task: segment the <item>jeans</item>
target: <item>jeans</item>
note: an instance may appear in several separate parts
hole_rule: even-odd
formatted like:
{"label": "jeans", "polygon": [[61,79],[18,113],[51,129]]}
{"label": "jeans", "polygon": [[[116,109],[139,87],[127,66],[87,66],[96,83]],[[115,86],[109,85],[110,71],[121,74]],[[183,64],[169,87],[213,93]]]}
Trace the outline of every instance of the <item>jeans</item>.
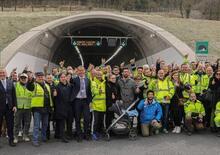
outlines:
{"label": "jeans", "polygon": [[20,129],[21,129],[22,120],[24,120],[24,125],[22,129],[25,136],[28,136],[29,135],[29,131],[31,119],[31,110],[29,109],[18,109],[16,113],[15,112],[14,125],[14,134],[17,138]]}
{"label": "jeans", "polygon": [[167,129],[168,131],[169,121],[169,112],[170,104],[164,103],[166,104],[161,104],[163,112],[163,116],[162,120],[163,124],[163,129]]}
{"label": "jeans", "polygon": [[46,138],[46,133],[48,125],[48,121],[49,113],[43,113],[35,112],[33,113],[34,121],[33,136],[33,143],[35,143],[39,142],[39,135],[40,123],[42,123],[41,128],[41,137],[43,141],[46,141],[47,137]]}

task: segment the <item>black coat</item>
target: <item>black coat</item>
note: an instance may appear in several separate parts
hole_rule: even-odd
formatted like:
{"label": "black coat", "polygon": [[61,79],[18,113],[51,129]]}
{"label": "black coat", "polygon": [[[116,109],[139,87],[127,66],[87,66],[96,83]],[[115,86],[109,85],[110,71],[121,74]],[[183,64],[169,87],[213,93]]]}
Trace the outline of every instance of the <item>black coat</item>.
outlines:
{"label": "black coat", "polygon": [[[117,83],[113,83],[109,81],[109,82],[106,83],[106,104],[107,108],[113,106],[111,105],[117,101],[115,100],[120,100],[121,98],[120,93],[120,89],[118,84]],[[114,94],[116,98],[114,99],[112,99],[112,93]]]}
{"label": "black coat", "polygon": [[[214,96],[213,103],[212,103],[214,107],[219,100],[220,102],[220,80],[219,80],[214,77],[213,76],[210,80],[209,85],[209,89],[211,89],[211,92],[212,90]],[[215,84],[214,85],[212,84],[213,78],[215,80]]]}
{"label": "black coat", "polygon": [[17,106],[17,102],[15,88],[13,82],[7,79],[6,81],[7,85],[6,87],[8,88],[5,90],[4,85],[3,87],[1,80],[0,83],[0,111],[3,111],[5,107],[4,105],[6,104],[6,100],[7,98],[9,108],[11,111],[13,107]]}
{"label": "black coat", "polygon": [[[75,103],[74,102],[74,101],[76,98],[80,90],[80,79],[81,78],[77,77],[73,79],[72,82],[72,89],[71,98],[71,102]],[[92,101],[92,96],[91,87],[90,80],[87,78],[85,78],[85,86],[87,98],[87,102],[89,105]]]}
{"label": "black coat", "polygon": [[71,85],[67,84],[65,85],[61,83],[59,83],[56,88],[57,94],[57,96],[53,99],[55,99],[54,106],[54,115],[55,119],[63,119],[67,118],[68,110],[68,109],[73,107],[71,107],[70,98],[71,92],[72,90]]}
{"label": "black coat", "polygon": [[181,83],[180,82],[179,86],[175,86],[175,91],[173,97],[171,99],[171,108],[172,110],[179,107],[178,105],[179,101],[179,99],[184,98],[183,93],[184,89],[184,85]]}

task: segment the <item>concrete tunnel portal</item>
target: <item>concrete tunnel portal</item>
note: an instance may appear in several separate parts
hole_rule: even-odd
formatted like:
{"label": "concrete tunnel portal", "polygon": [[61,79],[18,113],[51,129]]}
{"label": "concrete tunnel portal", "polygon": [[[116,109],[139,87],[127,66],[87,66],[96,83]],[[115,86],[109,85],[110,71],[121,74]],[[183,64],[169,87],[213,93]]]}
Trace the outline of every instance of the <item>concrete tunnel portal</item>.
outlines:
{"label": "concrete tunnel portal", "polygon": [[110,60],[108,64],[118,64],[123,61],[128,62],[130,58],[135,58],[138,60],[144,57],[144,52],[136,42],[134,38],[128,32],[121,30],[118,28],[114,28],[112,24],[110,28],[110,26],[106,24],[101,22],[89,23],[87,21],[86,25],[71,29],[61,42],[60,44],[53,54],[51,62],[58,64],[60,60],[65,60],[65,63],[72,66],[76,66],[82,63],[79,56],[73,44],[74,40],[77,44],[81,44],[78,47],[79,51],[81,52],[85,67],[91,63],[97,66],[101,64],[101,58],[105,58],[107,60],[118,50],[123,43],[125,44],[123,48],[119,51],[117,55]]}
{"label": "concrete tunnel portal", "polygon": [[[48,63],[50,67],[55,66],[62,60],[65,60],[65,64],[75,66],[81,65],[82,62],[79,55],[79,50],[86,67],[90,62],[96,65],[100,65],[101,58],[107,59],[113,56],[113,58],[107,64],[119,64],[123,61],[128,63],[130,59],[135,58],[139,65],[147,63],[150,64],[154,63],[157,58],[161,57],[169,63],[175,61],[180,64],[184,55],[188,53],[190,58],[191,59],[195,59],[195,54],[187,45],[171,34],[163,29],[149,23],[119,14],[97,11],[99,12],[89,12],[75,15],[59,19],[34,28],[23,34],[6,47],[1,53],[0,61],[2,66],[6,67],[6,69],[10,71],[16,65],[21,71],[26,64],[30,66],[34,71],[41,71],[44,64]],[[114,57],[113,55],[117,53]]]}

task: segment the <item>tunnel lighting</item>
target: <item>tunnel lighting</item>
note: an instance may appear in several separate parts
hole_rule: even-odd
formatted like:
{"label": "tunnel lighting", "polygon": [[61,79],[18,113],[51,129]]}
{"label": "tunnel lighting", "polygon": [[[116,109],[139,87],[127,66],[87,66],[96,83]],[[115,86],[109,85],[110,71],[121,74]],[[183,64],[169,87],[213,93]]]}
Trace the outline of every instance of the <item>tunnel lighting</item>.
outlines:
{"label": "tunnel lighting", "polygon": [[44,37],[45,35],[45,38],[47,38],[49,37],[48,33],[45,33]]}
{"label": "tunnel lighting", "polygon": [[153,32],[151,35],[150,33],[150,38],[154,38],[155,36],[155,34]]}
{"label": "tunnel lighting", "polygon": [[125,48],[126,44],[127,43],[123,42],[121,44],[115,52],[105,63],[106,64],[114,58],[123,48],[124,46]]}
{"label": "tunnel lighting", "polygon": [[76,50],[79,56],[81,61],[81,65],[84,66],[84,61],[80,51],[78,47],[79,46],[74,46],[74,47]]}

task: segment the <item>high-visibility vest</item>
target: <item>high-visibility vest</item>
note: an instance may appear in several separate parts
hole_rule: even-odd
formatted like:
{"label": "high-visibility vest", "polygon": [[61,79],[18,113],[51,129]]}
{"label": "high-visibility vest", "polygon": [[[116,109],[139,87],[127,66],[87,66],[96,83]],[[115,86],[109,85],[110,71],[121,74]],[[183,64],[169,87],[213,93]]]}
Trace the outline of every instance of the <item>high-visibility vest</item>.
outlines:
{"label": "high-visibility vest", "polygon": [[[95,80],[91,82],[91,89],[93,98],[92,101],[92,109],[96,111],[105,112],[106,110],[106,82],[104,79],[102,82],[96,79]],[[102,90],[102,93],[100,93],[100,90]]]}
{"label": "high-visibility vest", "polygon": [[30,109],[31,107],[31,102],[32,92],[28,90],[25,86],[21,85],[20,81],[19,83],[18,81],[15,85],[16,92],[17,104],[17,108],[20,109]]}
{"label": "high-visibility vest", "polygon": [[[44,91],[42,87],[37,83],[36,82],[35,87],[33,93],[32,102],[31,100],[31,105],[32,109],[34,107],[44,107]],[[50,106],[53,107],[53,101],[52,103],[51,93],[49,85],[45,83],[45,85],[49,93],[50,102]]]}
{"label": "high-visibility vest", "polygon": [[202,94],[203,92],[203,90],[207,90],[209,85],[209,82],[211,77],[210,77],[206,74],[204,75],[200,75],[202,76],[197,75],[198,79],[197,77],[198,84],[197,82],[195,93]]}
{"label": "high-visibility vest", "polygon": [[[189,74],[187,73],[183,73],[185,74],[180,74],[180,81],[185,85],[186,84],[190,84],[192,88],[192,92],[195,92],[196,88],[196,83],[197,77],[194,75]],[[188,92],[184,90],[183,92],[183,96],[186,98],[189,98],[189,93]]]}
{"label": "high-visibility vest", "polygon": [[153,90],[155,93],[155,97],[158,102],[163,103],[170,103],[170,99],[169,101],[165,101],[164,98],[165,96],[169,96],[170,98],[171,99],[174,94],[174,88],[170,87],[172,86],[172,82],[167,78],[166,78],[163,80],[158,79],[151,81],[151,83],[149,85],[149,90]]}
{"label": "high-visibility vest", "polygon": [[220,103],[219,101],[216,105],[215,116],[214,121],[217,127],[220,127]]}
{"label": "high-visibility vest", "polygon": [[184,109],[186,116],[191,116],[192,113],[195,112],[193,113],[198,113],[203,116],[205,116],[205,110],[203,104],[198,100],[196,100],[196,103],[193,102],[189,100],[184,104]]}

